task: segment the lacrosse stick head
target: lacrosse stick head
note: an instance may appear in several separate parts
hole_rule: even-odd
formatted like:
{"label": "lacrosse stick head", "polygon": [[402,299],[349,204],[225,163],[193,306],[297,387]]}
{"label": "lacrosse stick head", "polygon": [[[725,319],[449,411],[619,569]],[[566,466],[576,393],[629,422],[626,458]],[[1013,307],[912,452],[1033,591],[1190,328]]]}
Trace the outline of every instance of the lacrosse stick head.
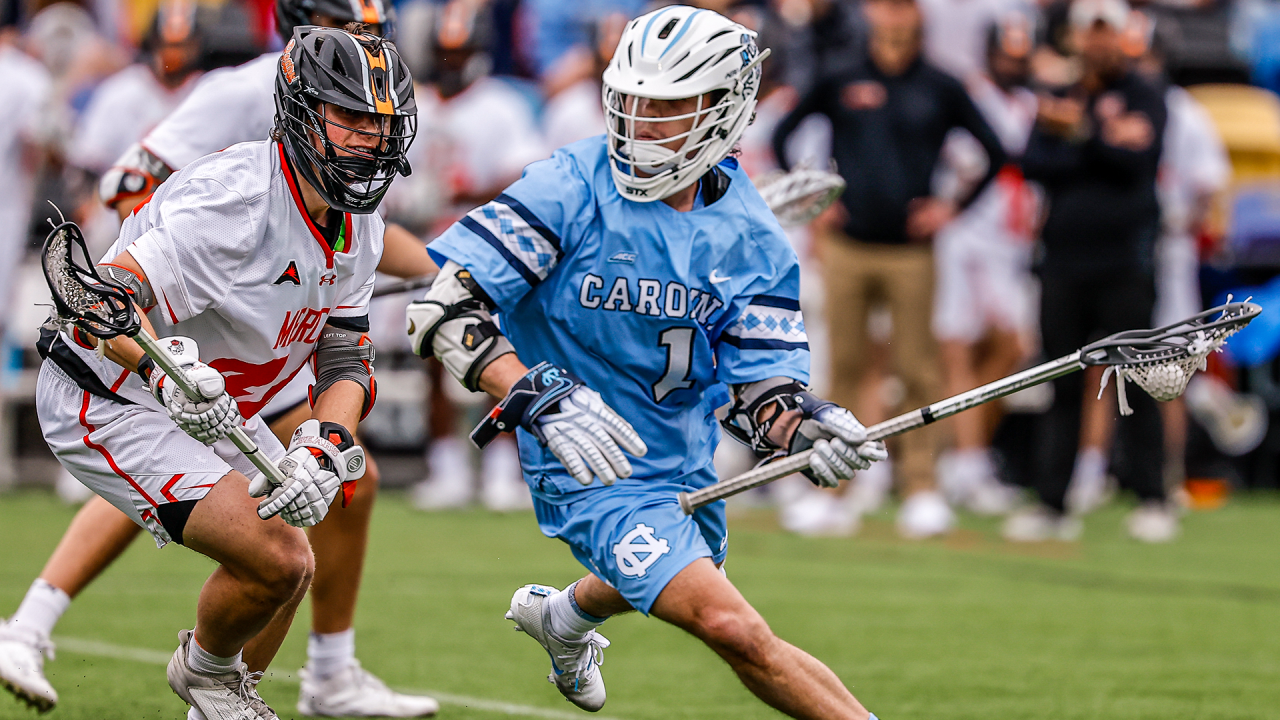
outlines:
{"label": "lacrosse stick head", "polygon": [[1157,401],[1169,401],[1182,395],[1195,372],[1206,368],[1208,354],[1220,350],[1230,336],[1239,331],[1261,312],[1261,306],[1246,301],[1228,303],[1205,311],[1185,320],[1156,329],[1127,331],[1115,334],[1091,344],[1081,350],[1081,362],[1087,365],[1107,366],[1102,383],[1104,389],[1112,372],[1117,376],[1119,400],[1122,414],[1127,415],[1131,412],[1124,394],[1124,380],[1132,381]]}
{"label": "lacrosse stick head", "polygon": [[74,222],[64,221],[55,226],[46,238],[42,253],[42,268],[54,302],[56,314],[61,322],[74,324],[86,332],[101,339],[108,339],[123,335],[135,335],[140,327],[140,320],[129,295],[123,286],[100,276],[91,262],[82,232]]}
{"label": "lacrosse stick head", "polygon": [[793,227],[808,224],[839,198],[846,186],[844,179],[832,170],[823,170],[800,166],[787,173],[775,173],[762,178],[757,190],[783,227]]}

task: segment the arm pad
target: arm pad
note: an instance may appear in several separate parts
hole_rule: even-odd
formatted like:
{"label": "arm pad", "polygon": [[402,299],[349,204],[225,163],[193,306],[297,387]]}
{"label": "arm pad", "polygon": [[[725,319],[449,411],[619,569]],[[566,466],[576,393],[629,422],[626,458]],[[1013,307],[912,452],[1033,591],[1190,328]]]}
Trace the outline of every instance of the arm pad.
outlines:
{"label": "arm pad", "polygon": [[99,197],[107,207],[112,208],[123,198],[150,194],[173,172],[166,164],[140,144],[135,143],[103,174],[99,182]]}
{"label": "arm pad", "polygon": [[455,378],[471,391],[479,391],[479,379],[484,369],[499,357],[515,350],[498,328],[492,317],[493,303],[465,269],[453,261],[447,261],[423,300],[411,303],[406,311],[407,329],[414,352],[424,357],[429,353],[434,354]]}
{"label": "arm pad", "polygon": [[376,400],[376,385],[372,363],[375,356],[375,348],[366,333],[325,325],[312,356],[313,370],[317,380],[310,392],[310,402],[313,407],[317,398],[336,383],[343,380],[349,380],[360,384],[365,391],[365,399],[361,413],[361,420],[366,416]]}
{"label": "arm pad", "polygon": [[132,271],[122,266],[106,263],[100,263],[95,268],[101,276],[118,284],[125,289],[139,308],[146,310],[156,305],[154,294],[149,284],[145,283]]}

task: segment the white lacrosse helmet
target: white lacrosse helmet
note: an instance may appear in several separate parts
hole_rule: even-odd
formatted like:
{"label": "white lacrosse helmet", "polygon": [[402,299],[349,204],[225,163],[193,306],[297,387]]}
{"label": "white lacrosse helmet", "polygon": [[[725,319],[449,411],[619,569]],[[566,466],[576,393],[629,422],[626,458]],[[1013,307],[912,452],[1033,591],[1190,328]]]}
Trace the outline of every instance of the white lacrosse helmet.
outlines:
{"label": "white lacrosse helmet", "polygon": [[[760,64],[770,51],[759,51],[754,40],[756,33],[713,11],[678,5],[665,7],[630,21],[603,76],[603,101],[607,130],[607,143],[613,179],[622,196],[641,202],[657,201],[688,187],[729,154],[753,118],[761,74]],[[642,117],[637,112],[640,98],[663,100],[698,98],[694,112],[658,118]],[[659,140],[636,139],[636,123],[681,120],[693,118],[692,130]],[[677,151],[664,146],[680,139],[684,142]],[[720,91],[708,100],[703,95]]]}

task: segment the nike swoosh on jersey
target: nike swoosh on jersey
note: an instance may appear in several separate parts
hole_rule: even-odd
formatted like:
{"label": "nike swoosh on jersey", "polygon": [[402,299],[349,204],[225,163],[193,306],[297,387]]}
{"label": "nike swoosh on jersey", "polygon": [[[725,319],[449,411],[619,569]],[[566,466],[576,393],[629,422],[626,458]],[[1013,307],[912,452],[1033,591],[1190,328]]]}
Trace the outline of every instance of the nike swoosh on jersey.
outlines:
{"label": "nike swoosh on jersey", "polygon": [[730,276],[718,276],[717,273],[718,271],[713,269],[710,275],[709,280],[710,284],[719,284],[727,281],[733,278]]}

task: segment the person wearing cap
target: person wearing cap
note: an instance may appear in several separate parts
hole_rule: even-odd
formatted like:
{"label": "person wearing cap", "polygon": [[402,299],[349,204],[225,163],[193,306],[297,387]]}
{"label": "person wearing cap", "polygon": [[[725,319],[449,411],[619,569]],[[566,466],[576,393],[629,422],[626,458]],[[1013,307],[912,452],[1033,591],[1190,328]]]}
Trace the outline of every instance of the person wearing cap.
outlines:
{"label": "person wearing cap", "polygon": [[[1161,225],[1155,185],[1167,115],[1162,91],[1132,71],[1123,43],[1131,12],[1123,0],[1075,0],[1069,11],[1071,41],[1081,67],[1080,79],[1056,95],[1041,96],[1037,118],[1023,160],[1024,175],[1043,184],[1050,208],[1040,236],[1043,242],[1041,324],[1044,354],[1048,357],[1064,356],[1097,337],[1150,325],[1154,300],[1154,245]],[[1079,443],[1084,375],[1054,380],[1054,401],[1037,430],[1033,483],[1039,502],[1012,515],[1004,526],[1005,537],[1017,541],[1077,538],[1081,522],[1065,512],[1065,496]],[[1163,456],[1161,417],[1155,401],[1145,395],[1133,403],[1135,414],[1117,422],[1118,441],[1127,451],[1127,485],[1135,490],[1141,503],[1127,521],[1130,534],[1143,541],[1170,541],[1177,533],[1177,518],[1168,504],[1162,476]]]}
{"label": "person wearing cap", "polygon": [[[885,419],[892,408],[884,407],[877,392],[865,391],[872,374],[866,318],[874,304],[887,303],[893,319],[892,349],[894,372],[905,383],[904,405],[915,408],[939,400],[940,385],[937,350],[930,326],[934,286],[933,236],[984,191],[1005,163],[1006,152],[960,81],[922,59],[922,20],[915,0],[868,0],[864,8],[870,31],[863,63],[819,82],[777,128],[773,140],[775,155],[786,169],[786,142],[805,117],[818,112],[832,122],[832,155],[847,186],[837,210],[843,212],[842,226],[821,245],[831,337],[832,396],[838,404],[859,409],[857,414],[873,422]],[[948,532],[955,517],[937,489],[935,478],[936,432],[928,428],[901,436],[895,465],[904,502],[897,519],[898,531],[906,537],[923,538]],[[971,190],[957,201],[934,196],[931,183],[947,133],[959,126],[976,137],[987,157],[987,170]]]}

